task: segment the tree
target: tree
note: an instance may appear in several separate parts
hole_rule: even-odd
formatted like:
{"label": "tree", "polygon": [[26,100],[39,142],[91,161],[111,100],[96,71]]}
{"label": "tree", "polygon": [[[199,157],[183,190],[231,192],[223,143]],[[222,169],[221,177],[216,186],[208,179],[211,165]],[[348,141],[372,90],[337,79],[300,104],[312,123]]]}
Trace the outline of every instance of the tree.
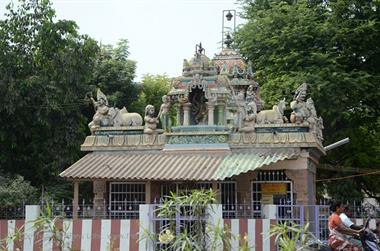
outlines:
{"label": "tree", "polygon": [[149,104],[153,105],[156,109],[156,114],[162,103],[162,96],[168,94],[170,87],[170,79],[165,75],[158,75],[144,74],[141,84],[141,92],[137,101],[133,104],[133,108],[141,114],[145,114],[144,113],[145,106]]}
{"label": "tree", "polygon": [[58,175],[61,171],[79,158],[80,154],[79,147],[85,137],[86,121],[80,110],[89,103],[85,99],[86,93],[90,90],[89,85],[92,78],[92,71],[98,50],[97,43],[87,36],[78,34],[78,27],[73,21],[63,20],[55,20],[55,13],[49,1],[27,0],[20,0],[19,4],[15,5],[9,4],[4,19],[0,21],[0,98],[1,102],[0,111],[0,168],[4,173],[19,174],[34,185],[49,184],[57,180]]}
{"label": "tree", "polygon": [[[324,120],[325,126],[325,145],[346,137],[350,137],[352,143],[332,151],[323,161],[336,166],[357,167],[363,170],[380,169],[380,149],[378,143],[380,139],[380,123],[379,119],[380,107],[380,37],[380,3],[376,1],[346,0],[322,1],[292,1],[266,0],[254,1],[242,1],[244,17],[249,21],[239,29],[235,37],[235,41],[244,57],[252,61],[256,72],[256,79],[261,83],[263,96],[269,105],[273,105],[275,101],[284,96],[289,100],[294,89],[303,82],[309,83],[309,92],[315,103],[317,110]],[[380,192],[379,187],[371,185],[376,177],[363,176],[355,178],[351,188],[359,192],[364,191],[371,197],[377,197]],[[344,193],[342,183],[348,182],[346,180],[323,183],[327,190],[344,199],[351,199],[352,193]],[[351,173],[319,171],[319,178],[343,176]],[[346,169],[336,169],[344,172]]]}
{"label": "tree", "polygon": [[35,187],[31,186],[30,182],[24,180],[21,176],[17,176],[12,178],[3,176],[1,174],[0,179],[0,207],[17,207],[22,205],[22,203],[35,203],[38,199],[37,195],[37,190]]}
{"label": "tree", "polygon": [[93,75],[93,84],[100,88],[108,97],[110,104],[121,108],[125,105],[128,109],[132,103],[138,99],[139,90],[139,86],[132,82],[135,76],[136,62],[129,59],[128,42],[126,39],[121,39],[115,47],[111,45],[101,45],[101,50],[97,57]]}

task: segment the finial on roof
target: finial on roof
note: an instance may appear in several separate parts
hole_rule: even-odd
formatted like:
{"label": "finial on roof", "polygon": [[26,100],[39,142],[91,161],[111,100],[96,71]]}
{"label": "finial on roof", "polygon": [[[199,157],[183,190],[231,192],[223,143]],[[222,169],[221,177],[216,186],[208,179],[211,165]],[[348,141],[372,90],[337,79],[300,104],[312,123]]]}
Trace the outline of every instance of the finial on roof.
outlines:
{"label": "finial on roof", "polygon": [[226,48],[230,48],[233,41],[232,37],[231,36],[229,32],[228,34],[227,32],[226,37],[224,41],[224,44],[228,47]]}
{"label": "finial on roof", "polygon": [[200,43],[196,45],[196,54],[205,54],[205,50],[202,46],[202,45],[201,41]]}

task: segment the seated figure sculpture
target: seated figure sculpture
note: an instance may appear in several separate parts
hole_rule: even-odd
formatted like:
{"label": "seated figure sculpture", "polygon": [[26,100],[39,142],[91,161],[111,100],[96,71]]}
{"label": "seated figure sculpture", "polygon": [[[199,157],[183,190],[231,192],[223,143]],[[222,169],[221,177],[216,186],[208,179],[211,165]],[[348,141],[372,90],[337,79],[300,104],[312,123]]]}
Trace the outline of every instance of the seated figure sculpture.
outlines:
{"label": "seated figure sculpture", "polygon": [[88,125],[90,129],[91,133],[93,130],[102,126],[112,126],[113,124],[113,118],[109,112],[109,106],[107,98],[104,93],[102,93],[99,88],[97,91],[97,100],[96,100],[92,97],[90,97],[93,103],[94,107],[96,111],[93,117],[93,119]]}
{"label": "seated figure sculpture", "polygon": [[147,105],[145,109],[145,115],[144,119],[145,123],[144,129],[144,133],[147,134],[151,135],[154,134],[162,133],[164,131],[161,129],[157,129],[157,125],[159,122],[158,118],[153,116],[155,115],[155,109],[153,105]]}
{"label": "seated figure sculpture", "polygon": [[306,123],[307,123],[306,119],[310,116],[310,112],[306,105],[305,99],[306,97],[307,88],[307,84],[303,83],[302,85],[298,87],[295,93],[293,100],[290,104],[290,106],[293,111],[291,114],[290,119],[291,123],[301,124],[305,122]]}
{"label": "seated figure sculpture", "polygon": [[88,125],[90,129],[91,133],[93,133],[95,129],[102,127],[125,127],[138,126],[142,126],[142,118],[140,114],[136,113],[129,113],[125,106],[120,110],[115,107],[110,107],[107,98],[105,94],[98,89],[97,94],[97,100],[91,97],[89,98],[92,100],[95,110],[96,111],[92,121]]}
{"label": "seated figure sculpture", "polygon": [[256,122],[257,112],[257,108],[255,102],[252,101],[248,103],[245,108],[245,116],[243,120],[243,127],[239,130],[242,132],[246,132],[246,133],[255,131],[254,130],[254,126]]}

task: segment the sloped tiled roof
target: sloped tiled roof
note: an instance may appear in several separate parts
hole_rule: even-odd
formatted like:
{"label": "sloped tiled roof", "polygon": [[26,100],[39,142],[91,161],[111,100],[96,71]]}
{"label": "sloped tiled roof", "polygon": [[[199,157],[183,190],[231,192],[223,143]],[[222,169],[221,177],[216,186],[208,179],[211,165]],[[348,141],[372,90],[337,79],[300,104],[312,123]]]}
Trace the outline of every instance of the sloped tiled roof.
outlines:
{"label": "sloped tiled roof", "polygon": [[196,180],[200,181],[223,180],[238,174],[248,172],[279,161],[296,157],[295,153],[284,151],[280,152],[256,153],[196,153],[192,154],[160,153],[121,153],[89,153],[60,174],[63,177],[71,179],[93,179],[142,180]]}

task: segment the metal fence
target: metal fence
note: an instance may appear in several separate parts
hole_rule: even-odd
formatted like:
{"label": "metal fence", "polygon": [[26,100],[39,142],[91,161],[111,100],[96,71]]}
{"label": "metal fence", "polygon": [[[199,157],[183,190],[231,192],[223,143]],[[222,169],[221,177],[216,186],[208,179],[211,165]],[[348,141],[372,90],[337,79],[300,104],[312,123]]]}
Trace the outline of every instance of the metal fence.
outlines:
{"label": "metal fence", "polygon": [[21,219],[25,218],[25,205],[23,204],[17,207],[0,207],[0,219]]}
{"label": "metal fence", "polygon": [[256,208],[250,204],[243,203],[245,204],[232,204],[222,205],[223,218],[226,219],[246,218],[248,219],[259,218],[263,218],[261,217],[262,215],[261,210],[254,209]]}
{"label": "metal fence", "polygon": [[[88,219],[92,219],[96,218],[101,219],[139,219],[139,203],[121,203],[112,205],[112,208],[105,200],[102,204],[94,205],[93,203],[89,203],[83,200],[78,206],[76,211],[78,218]],[[53,217],[61,216],[65,218],[73,218],[74,212],[72,203],[66,203],[63,200],[60,204],[53,201],[49,202],[40,202],[40,206],[43,213],[47,213],[47,208],[51,209],[50,210],[49,214]],[[25,205],[23,204],[18,207],[0,207],[0,219],[21,219],[25,218]]]}
{"label": "metal fence", "polygon": [[[121,202],[112,206],[112,207],[104,200],[102,204],[95,205],[91,203],[84,201],[78,205],[77,212],[78,218],[91,218],[114,219],[139,219],[139,202],[133,203]],[[257,205],[246,203],[239,204],[235,203],[230,203],[222,204],[223,218],[228,219],[245,218],[252,219],[256,218],[258,219],[263,218],[262,209],[262,204],[258,209]],[[374,218],[380,218],[380,208],[375,205],[367,203],[355,202],[350,204],[350,209],[349,218],[365,218],[369,217]],[[63,200],[59,203],[52,201],[48,203],[52,210],[52,216],[62,216],[68,218],[73,218],[73,206],[71,201],[65,201]],[[20,219],[25,217],[25,205],[23,204],[17,207],[0,207],[0,219]],[[294,218],[301,213],[301,205],[295,205],[283,204],[278,206],[279,208],[278,217],[282,219]],[[329,201],[323,201],[318,205],[312,205],[318,207],[318,210],[327,210]],[[311,216],[316,215],[316,212],[312,213],[311,206],[307,206],[304,212],[305,214]],[[46,202],[41,202],[40,206],[42,209],[46,208]],[[320,214],[321,220],[324,220],[324,212]],[[293,206],[292,210],[288,209]]]}
{"label": "metal fence", "polygon": [[[121,203],[117,205],[115,203],[111,206],[104,201],[102,204],[95,205],[93,204],[88,204],[84,201],[78,205],[77,212],[77,218],[90,218],[113,219],[139,219],[139,204],[137,203],[133,204],[129,203]],[[63,203],[51,203],[49,206],[51,207],[53,216],[62,216],[66,218],[72,218],[74,213],[72,204],[67,205]],[[44,205],[41,205],[41,208],[44,208]]]}
{"label": "metal fence", "polygon": [[314,234],[317,239],[322,240],[327,240],[328,236],[328,220],[330,213],[329,206],[325,205],[276,205],[276,211],[277,221],[281,223],[286,222],[284,221],[292,222],[303,227],[308,223],[309,225],[309,231]]}

